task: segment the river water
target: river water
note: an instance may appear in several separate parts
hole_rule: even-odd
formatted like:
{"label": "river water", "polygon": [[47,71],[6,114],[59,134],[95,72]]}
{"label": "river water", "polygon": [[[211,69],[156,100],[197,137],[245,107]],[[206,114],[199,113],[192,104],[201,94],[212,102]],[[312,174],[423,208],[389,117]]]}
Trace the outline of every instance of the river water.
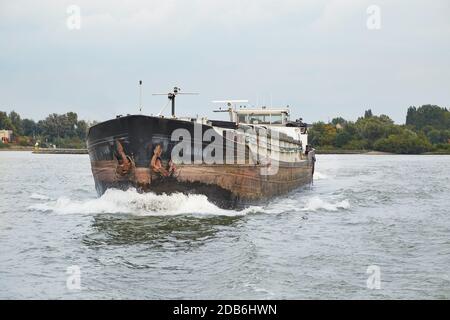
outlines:
{"label": "river water", "polygon": [[201,196],[139,194],[132,190],[126,191],[110,190],[101,198],[96,197],[88,155],[35,155],[28,152],[0,152],[0,298],[75,299],[99,298],[104,299],[374,299],[450,299],[450,156],[417,156],[319,155],[314,184],[260,206],[237,211],[219,209]]}

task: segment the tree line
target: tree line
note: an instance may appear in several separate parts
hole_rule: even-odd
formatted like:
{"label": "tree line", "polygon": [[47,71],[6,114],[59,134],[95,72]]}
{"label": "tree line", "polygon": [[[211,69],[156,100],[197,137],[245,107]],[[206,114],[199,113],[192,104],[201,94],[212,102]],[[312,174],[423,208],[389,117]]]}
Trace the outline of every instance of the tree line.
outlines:
{"label": "tree line", "polygon": [[417,108],[413,106],[408,109],[405,125],[397,125],[386,115],[373,115],[371,110],[366,110],[364,116],[360,117],[354,122],[345,120],[341,117],[335,118],[329,123],[315,122],[309,132],[309,142],[319,150],[331,150],[335,149],[348,150],[371,150],[404,154],[418,154],[426,152],[435,152],[450,153],[450,111],[435,105],[424,105]]}
{"label": "tree line", "polygon": [[[431,151],[435,152],[450,153],[450,111],[435,105],[424,105],[417,108],[413,106],[408,109],[405,125],[397,125],[386,115],[374,115],[371,110],[366,110],[364,116],[358,118],[355,122],[346,120],[341,117],[334,118],[329,123],[321,122],[315,122],[309,130],[309,143],[319,150],[348,150],[367,151],[372,150],[405,154],[418,154]],[[14,130],[14,143],[23,146],[34,146],[37,141],[41,147],[50,147],[54,145],[64,148],[85,148],[85,143],[88,127],[94,124],[78,119],[77,113],[71,112],[63,114],[50,114],[43,120],[36,121],[29,119],[23,119],[15,110],[8,113],[0,111],[0,129]],[[6,146],[0,142],[0,147]]]}
{"label": "tree line", "polygon": [[77,113],[71,112],[63,114],[58,114],[54,113],[49,115],[43,120],[35,121],[31,119],[22,119],[18,112],[12,111],[8,113],[0,110],[0,130],[4,129],[13,131],[13,143],[22,146],[34,146],[37,142],[42,147],[50,147],[54,145],[63,148],[85,148],[85,142],[89,126],[95,124],[78,119]]}

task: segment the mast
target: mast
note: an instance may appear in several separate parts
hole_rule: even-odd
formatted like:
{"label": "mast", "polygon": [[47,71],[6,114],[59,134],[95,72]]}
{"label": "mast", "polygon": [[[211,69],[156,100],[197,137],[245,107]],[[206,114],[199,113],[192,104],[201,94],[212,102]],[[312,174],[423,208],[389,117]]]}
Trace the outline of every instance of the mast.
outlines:
{"label": "mast", "polygon": [[139,110],[141,113],[142,109],[142,80],[140,80],[139,83]]}
{"label": "mast", "polygon": [[192,93],[188,92],[184,93],[180,92],[181,89],[178,87],[174,87],[173,92],[170,92],[166,94],[162,93],[155,93],[151,95],[167,95],[168,98],[171,103],[171,113],[172,117],[175,117],[175,99],[178,94],[191,95],[198,95],[198,93]]}

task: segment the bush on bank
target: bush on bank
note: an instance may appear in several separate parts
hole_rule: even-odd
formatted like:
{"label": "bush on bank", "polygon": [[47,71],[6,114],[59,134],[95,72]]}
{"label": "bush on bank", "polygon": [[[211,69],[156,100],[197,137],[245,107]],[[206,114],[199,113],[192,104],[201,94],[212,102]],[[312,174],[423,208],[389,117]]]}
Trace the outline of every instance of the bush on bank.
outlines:
{"label": "bush on bank", "polygon": [[371,110],[367,110],[364,115],[355,122],[345,120],[341,117],[335,118],[330,123],[316,122],[309,130],[309,142],[319,150],[370,150],[403,154],[418,154],[427,152],[450,153],[450,112],[445,108],[441,108],[437,106],[426,105],[418,108],[410,107],[408,111],[406,125],[396,125],[387,115],[374,116]]}

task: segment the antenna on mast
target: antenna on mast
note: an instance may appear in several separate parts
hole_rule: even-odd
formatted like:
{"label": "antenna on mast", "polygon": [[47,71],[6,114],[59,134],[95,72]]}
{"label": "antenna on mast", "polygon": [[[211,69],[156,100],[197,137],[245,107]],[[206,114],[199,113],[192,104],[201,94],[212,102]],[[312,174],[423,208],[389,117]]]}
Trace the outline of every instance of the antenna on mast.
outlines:
{"label": "antenna on mast", "polygon": [[197,95],[200,93],[180,92],[181,89],[178,87],[174,87],[173,92],[165,93],[155,93],[151,95],[167,95],[168,98],[171,103],[172,107],[172,117],[175,117],[175,100],[176,96],[180,94],[189,95]]}

